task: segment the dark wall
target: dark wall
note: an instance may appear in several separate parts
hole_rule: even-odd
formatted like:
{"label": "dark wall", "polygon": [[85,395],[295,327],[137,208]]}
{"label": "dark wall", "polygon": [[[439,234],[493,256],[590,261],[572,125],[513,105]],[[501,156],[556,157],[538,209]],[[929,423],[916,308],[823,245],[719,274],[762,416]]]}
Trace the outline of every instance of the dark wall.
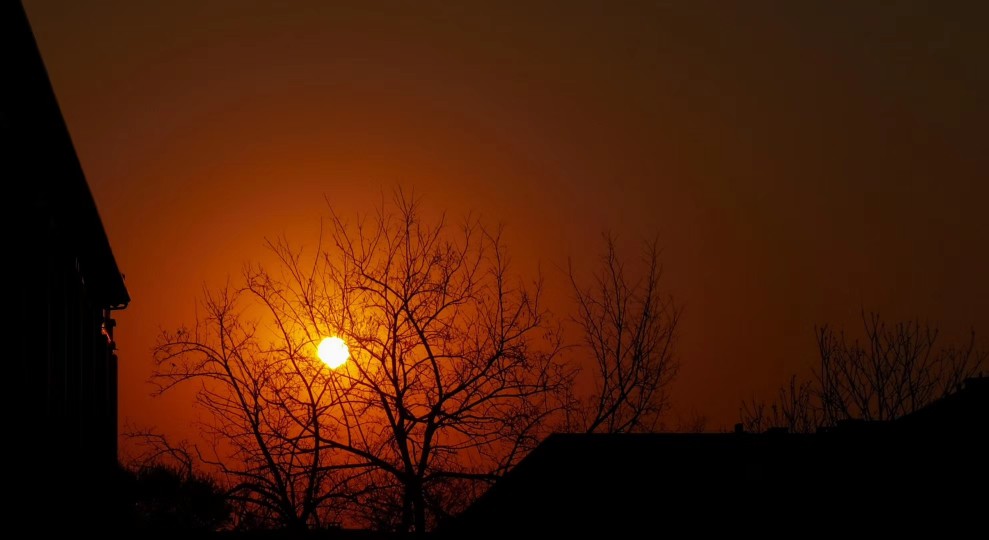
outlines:
{"label": "dark wall", "polygon": [[5,415],[7,461],[3,470],[14,497],[14,519],[44,528],[83,528],[107,525],[117,456],[117,359],[113,351],[111,308],[123,308],[129,300],[100,219],[24,12],[19,2],[0,2],[0,43],[2,47],[0,111],[0,168],[6,238],[1,251],[6,268],[9,312],[8,340],[12,345],[3,379],[7,384]]}

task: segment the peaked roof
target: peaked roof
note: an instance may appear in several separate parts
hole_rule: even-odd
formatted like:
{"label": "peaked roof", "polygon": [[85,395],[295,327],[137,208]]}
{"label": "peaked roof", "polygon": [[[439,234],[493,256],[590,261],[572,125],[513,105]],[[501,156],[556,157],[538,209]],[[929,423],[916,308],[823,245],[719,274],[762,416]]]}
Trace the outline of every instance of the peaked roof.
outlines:
{"label": "peaked roof", "polygon": [[122,308],[129,303],[130,297],[116,262],[100,217],[62,115],[28,20],[20,2],[0,2],[0,34],[4,35],[3,91],[0,122],[12,160],[3,164],[8,181],[7,214],[14,217],[14,225],[23,227],[15,234],[35,236],[29,241],[40,240],[41,236],[58,238],[67,250],[75,255],[80,272],[97,304],[107,308]]}

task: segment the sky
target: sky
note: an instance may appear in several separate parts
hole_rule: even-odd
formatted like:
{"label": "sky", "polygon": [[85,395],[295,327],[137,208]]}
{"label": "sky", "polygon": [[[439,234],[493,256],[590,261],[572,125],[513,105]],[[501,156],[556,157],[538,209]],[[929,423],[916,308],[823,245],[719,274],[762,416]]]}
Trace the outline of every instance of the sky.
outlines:
{"label": "sky", "polygon": [[396,186],[416,190],[431,208],[459,215],[469,210],[503,225],[518,270],[541,268],[555,290],[553,311],[567,313],[562,286],[567,257],[586,267],[598,255],[602,230],[617,234],[630,257],[638,241],[655,237],[663,248],[664,286],[684,309],[678,353],[683,367],[673,389],[675,416],[705,415],[710,429],[731,428],[743,399],[768,397],[792,374],[806,374],[815,361],[814,325],[855,328],[861,310],[877,310],[891,320],[916,317],[939,324],[949,341],[973,329],[989,347],[989,143],[989,39],[983,29],[989,10],[984,2],[564,2],[88,2],[24,0],[61,108],[133,301],[118,318],[121,424],[182,433],[190,429],[192,391],[151,399],[151,348],[160,329],[193,322],[195,300],[204,285],[219,286],[247,262],[264,258],[264,238],[284,234],[299,243],[313,243],[328,202],[340,212],[365,212]]}

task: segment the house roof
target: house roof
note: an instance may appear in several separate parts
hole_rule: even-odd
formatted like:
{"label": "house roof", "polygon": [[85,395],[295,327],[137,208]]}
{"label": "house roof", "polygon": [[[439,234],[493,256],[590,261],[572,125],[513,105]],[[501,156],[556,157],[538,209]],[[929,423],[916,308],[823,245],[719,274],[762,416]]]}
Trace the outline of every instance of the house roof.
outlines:
{"label": "house roof", "polygon": [[897,422],[847,424],[811,435],[788,434],[784,432],[681,434],[552,434],[461,515],[439,529],[452,537],[497,537],[529,531],[560,536],[623,532],[636,533],[666,531],[675,535],[746,530],[759,531],[765,526],[778,527],[777,536],[795,527],[844,527],[865,525],[907,531],[922,519],[928,524],[960,523],[979,512],[983,501],[969,497],[971,486],[985,485],[989,479],[984,457],[989,454],[989,386],[985,378],[970,380],[965,388]]}
{"label": "house roof", "polygon": [[980,430],[989,438],[989,376],[967,378],[956,391],[896,420],[903,429],[942,432],[940,431]]}
{"label": "house roof", "polygon": [[0,28],[6,39],[4,47],[2,114],[0,120],[11,158],[6,167],[8,216],[14,216],[15,235],[35,235],[26,241],[41,241],[42,237],[54,239],[75,255],[79,271],[97,303],[106,308],[125,308],[130,298],[65,123],[25,12],[19,2],[2,2],[0,9]]}
{"label": "house roof", "polygon": [[659,512],[695,512],[724,506],[735,497],[789,481],[785,476],[807,453],[811,437],[802,435],[732,433],[666,434],[554,434],[549,437],[451,524],[450,531],[502,530],[503,524],[512,523],[521,529],[575,533],[585,529],[636,529],[661,519]]}

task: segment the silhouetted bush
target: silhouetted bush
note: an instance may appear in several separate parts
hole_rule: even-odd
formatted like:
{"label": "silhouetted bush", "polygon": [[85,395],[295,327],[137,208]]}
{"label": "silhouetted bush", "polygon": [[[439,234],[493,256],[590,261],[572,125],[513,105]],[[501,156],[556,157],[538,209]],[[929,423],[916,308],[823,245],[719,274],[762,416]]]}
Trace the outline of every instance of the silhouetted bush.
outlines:
{"label": "silhouetted bush", "polygon": [[119,495],[118,501],[122,515],[121,528],[155,533],[216,531],[230,523],[232,509],[227,501],[225,493],[213,479],[205,475],[185,472],[171,466],[158,464],[141,467],[134,472],[121,467],[118,479]]}

